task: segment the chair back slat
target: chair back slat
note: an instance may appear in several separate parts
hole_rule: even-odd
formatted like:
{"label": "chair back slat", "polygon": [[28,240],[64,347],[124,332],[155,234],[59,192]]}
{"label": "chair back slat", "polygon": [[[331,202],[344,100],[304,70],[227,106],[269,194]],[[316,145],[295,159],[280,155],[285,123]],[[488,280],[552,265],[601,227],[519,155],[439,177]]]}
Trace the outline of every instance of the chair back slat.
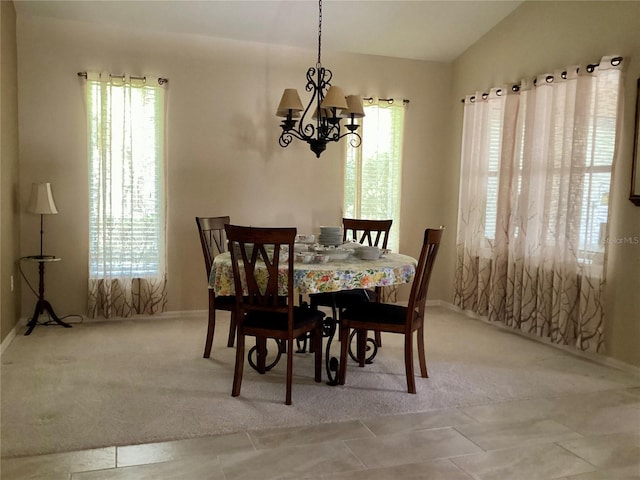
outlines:
{"label": "chair back slat", "polygon": [[[421,320],[424,316],[426,301],[430,279],[444,229],[425,229],[423,244],[418,262],[414,279],[412,286],[408,304],[408,311],[410,316],[408,323]],[[406,326],[411,329],[411,323]]]}
{"label": "chair back slat", "polygon": [[198,228],[206,268],[207,280],[210,273],[214,258],[217,254],[225,252],[227,244],[224,225],[230,223],[230,216],[219,216],[217,217],[195,217]]}
{"label": "chair back slat", "polygon": [[[323,313],[313,309],[294,306],[294,244],[297,228],[260,228],[227,224],[225,228],[230,250],[235,292],[238,336],[232,393],[234,397],[240,395],[245,355],[246,336],[255,337],[255,345],[247,356],[250,364],[260,373],[264,374],[276,364],[282,353],[286,353],[286,389],[285,404],[290,405],[292,388],[294,340],[311,334],[314,354],[314,381],[321,382],[322,350],[322,327]],[[273,363],[267,366],[267,339],[275,339],[277,343],[277,356]],[[252,352],[255,352],[255,363],[252,363]]]}
{"label": "chair back slat", "polygon": [[343,240],[347,240],[350,234],[354,241],[371,246],[377,246],[381,248],[387,248],[389,232],[392,225],[393,220],[375,220],[355,219],[343,218]]}
{"label": "chair back slat", "polygon": [[[231,255],[235,290],[240,293],[246,286],[246,295],[240,296],[236,295],[239,307],[244,311],[260,311],[289,312],[293,304],[293,257],[292,253],[296,234],[296,228],[262,228],[227,225],[226,232]],[[287,267],[286,286],[280,285],[279,270],[284,263]],[[286,297],[279,294],[284,286],[287,291]]]}

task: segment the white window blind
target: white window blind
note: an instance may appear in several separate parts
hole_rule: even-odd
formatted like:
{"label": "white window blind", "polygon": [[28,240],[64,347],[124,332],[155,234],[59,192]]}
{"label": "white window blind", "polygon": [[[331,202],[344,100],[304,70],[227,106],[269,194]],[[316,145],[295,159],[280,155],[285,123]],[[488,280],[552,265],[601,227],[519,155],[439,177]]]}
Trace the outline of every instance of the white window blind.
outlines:
{"label": "white window blind", "polygon": [[[573,144],[567,144],[564,128],[575,111],[565,112],[558,100],[550,98],[548,102],[556,108],[556,113],[548,118],[544,124],[530,122],[527,113],[529,92],[523,92],[519,106],[521,110],[516,127],[516,141],[519,146],[514,176],[508,179],[512,184],[512,191],[517,197],[522,193],[523,179],[532,175],[545,176],[544,184],[548,191],[548,209],[555,212],[566,198],[568,188],[567,181],[581,184],[579,198],[572,199],[576,204],[570,211],[575,217],[573,223],[579,227],[572,229],[577,239],[579,257],[582,262],[591,263],[596,259],[601,263],[608,215],[608,200],[616,135],[617,98],[615,82],[611,87],[601,84],[598,89],[594,88],[579,108],[585,119],[582,126],[586,137],[572,140]],[[486,238],[491,241],[495,239],[497,226],[499,182],[503,141],[503,104],[496,98],[490,98],[481,108],[486,108],[486,144],[482,147],[486,152],[486,197],[484,229]],[[538,136],[543,127],[550,131],[545,133],[548,139],[549,148],[545,162],[538,167],[524,166],[525,156],[530,150],[528,146],[533,136]],[[555,245],[559,230],[565,220],[561,215],[546,215],[545,225],[547,245]],[[581,160],[572,166],[569,173],[566,164],[566,152],[575,147],[579,150]],[[544,93],[551,98],[552,93],[539,90],[537,95],[546,101]],[[565,98],[556,93],[556,97]]]}
{"label": "white window blind", "polygon": [[393,219],[388,245],[394,252],[399,249],[400,199],[404,113],[404,103],[371,100],[369,104],[365,103],[364,109],[365,113],[361,128],[362,144],[355,149],[347,142],[346,152],[344,194],[344,216],[348,218],[356,218],[376,220]]}
{"label": "white window blind", "polygon": [[87,80],[87,89],[89,154],[90,254],[90,278],[138,277],[143,278],[164,273],[165,244],[164,143],[164,88],[155,86]]}

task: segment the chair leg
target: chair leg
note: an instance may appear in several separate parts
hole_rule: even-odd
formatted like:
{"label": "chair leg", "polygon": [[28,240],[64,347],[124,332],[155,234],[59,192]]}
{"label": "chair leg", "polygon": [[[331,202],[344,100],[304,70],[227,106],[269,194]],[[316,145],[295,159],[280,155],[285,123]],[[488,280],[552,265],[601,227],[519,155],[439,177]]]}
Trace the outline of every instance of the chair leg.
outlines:
{"label": "chair leg", "polygon": [[229,347],[233,347],[236,334],[237,324],[236,316],[234,311],[232,309],[230,316],[230,324],[228,340],[227,345]]}
{"label": "chair leg", "polygon": [[266,337],[256,337],[256,364],[258,373],[262,374],[266,374],[266,361],[267,341]]}
{"label": "chair leg", "polygon": [[286,396],[285,405],[291,405],[292,402],[291,397],[292,384],[293,362],[293,350],[292,345],[287,345],[287,363],[286,386]]}
{"label": "chair leg", "polygon": [[366,353],[367,339],[368,331],[359,329],[356,334],[357,344],[357,357],[359,361],[359,366],[364,368],[366,359]]}
{"label": "chair leg", "polygon": [[[383,287],[376,287],[375,290],[376,294],[375,297],[375,301],[378,302],[382,302],[383,292]],[[375,331],[375,339],[376,345],[378,348],[382,347],[381,332],[382,331]]]}
{"label": "chair leg", "polygon": [[314,334],[315,333],[311,332],[309,333],[304,335],[300,337],[299,338],[302,343],[303,341],[303,350],[306,349],[307,341],[309,342],[309,353],[315,353],[315,343]]}
{"label": "chair leg", "polygon": [[426,363],[425,349],[424,342],[424,326],[421,326],[417,332],[417,336],[418,352],[421,374],[422,378],[428,378],[428,373]]}
{"label": "chair leg", "polygon": [[243,372],[243,368],[244,364],[245,337],[239,333],[237,341],[236,360],[235,366],[233,383],[232,392],[232,396],[235,397],[239,396],[240,392]]}
{"label": "chair leg", "polygon": [[404,347],[405,355],[405,367],[407,380],[408,392],[413,394],[417,393],[416,392],[413,363],[413,343],[412,339],[413,335],[410,333],[405,335],[405,343]]}
{"label": "chair leg", "polygon": [[313,333],[313,346],[315,357],[315,382],[322,382],[322,344],[323,332],[321,324]]}
{"label": "chair leg", "polygon": [[349,328],[342,326],[340,330],[340,361],[338,375],[338,382],[341,386],[345,384],[347,361],[347,357],[349,345]]}
{"label": "chair leg", "polygon": [[209,290],[209,302],[208,321],[207,334],[204,351],[203,358],[209,358],[210,356],[214,334],[215,328],[215,320],[216,322],[215,314],[214,295],[212,290]]}

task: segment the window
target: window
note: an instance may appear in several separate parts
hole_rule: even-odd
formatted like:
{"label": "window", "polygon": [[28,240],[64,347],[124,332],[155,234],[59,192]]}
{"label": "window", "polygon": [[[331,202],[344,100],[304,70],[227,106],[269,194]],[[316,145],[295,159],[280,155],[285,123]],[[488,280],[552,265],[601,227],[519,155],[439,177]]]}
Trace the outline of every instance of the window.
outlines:
{"label": "window", "polygon": [[619,100],[622,89],[622,58],[604,56],[597,65],[570,66],[563,70],[523,80],[517,88],[495,87],[486,94],[478,93],[465,99],[462,141],[454,305],[510,326],[549,338],[552,342],[573,345],[582,350],[599,351],[603,346],[605,263],[608,199],[617,138]]}
{"label": "window", "polygon": [[[152,313],[159,301],[164,303],[165,262],[164,105],[164,87],[148,85],[143,80],[88,74],[86,86],[89,163],[89,247],[90,313],[92,301],[102,303],[94,295],[103,300],[105,293],[97,291],[102,287],[109,293],[116,285],[124,297],[130,296],[133,304],[130,308],[137,313]],[[118,307],[116,313],[121,316],[127,316],[128,307],[121,311]],[[153,298],[159,294],[161,300]]]}
{"label": "window", "polygon": [[487,190],[485,212],[486,216],[485,227],[485,237],[490,240],[495,240],[495,231],[497,227],[498,195],[501,145],[502,145],[502,128],[503,112],[500,106],[490,103],[488,109],[488,118],[487,125],[488,131],[487,154]]}
{"label": "window", "polygon": [[601,257],[604,252],[604,246],[609,205],[609,194],[616,139],[617,107],[617,97],[614,89],[604,91],[602,97],[596,98],[594,93],[591,98],[592,115],[588,129],[588,136],[591,141],[585,143],[585,156],[584,167],[576,173],[581,176],[581,181],[584,186],[580,201],[580,229],[579,233],[581,258],[584,262],[591,263],[595,261],[602,261]]}
{"label": "window", "polygon": [[[586,137],[573,140],[574,144],[568,145],[565,130],[572,120],[559,105],[553,105],[555,113],[548,123],[529,122],[526,112],[529,92],[523,92],[517,108],[521,110],[515,126],[518,155],[513,166],[514,175],[505,179],[511,182],[512,193],[517,197],[523,194],[523,186],[531,186],[530,176],[543,178],[538,184],[546,198],[547,210],[554,212],[567,203],[569,189],[576,190],[571,199],[575,204],[573,208],[565,207],[576,219],[573,223],[579,227],[573,229],[580,261],[586,263],[593,263],[594,259],[602,261],[608,213],[608,200],[615,143],[617,106],[614,87],[608,89],[601,86],[597,100],[595,88],[581,108],[587,123],[582,125]],[[487,110],[486,176],[485,237],[490,241],[495,239],[497,227],[499,184],[503,143],[503,109],[490,98]],[[545,245],[551,246],[555,245],[565,223],[561,216],[548,214],[544,223],[546,231]],[[529,139],[536,136],[546,136],[548,148],[543,159],[532,162],[525,167],[525,155],[541,157],[541,153],[527,150]],[[567,152],[574,148],[581,149],[578,162],[567,165]],[[552,92],[540,92],[539,95],[544,101]],[[551,90],[546,84],[543,88]],[[514,235],[519,234],[516,228]]]}
{"label": "window", "polygon": [[347,142],[346,152],[343,214],[347,218],[358,218],[375,220],[386,219],[393,219],[388,245],[393,250],[398,251],[399,243],[401,166],[404,113],[404,103],[372,100],[364,105],[365,113],[361,128],[362,144],[355,149]]}

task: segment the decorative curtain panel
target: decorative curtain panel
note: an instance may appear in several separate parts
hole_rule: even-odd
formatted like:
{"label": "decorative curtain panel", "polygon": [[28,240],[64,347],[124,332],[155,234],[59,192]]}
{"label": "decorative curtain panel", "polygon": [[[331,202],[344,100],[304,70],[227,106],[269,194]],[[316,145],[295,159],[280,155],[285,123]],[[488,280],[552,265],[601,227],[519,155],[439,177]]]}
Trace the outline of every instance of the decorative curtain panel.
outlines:
{"label": "decorative curtain panel", "polygon": [[620,57],[604,57],[598,66],[572,66],[563,71],[538,76],[535,81],[524,80],[518,90],[505,87],[465,98],[463,128],[454,305],[525,332],[547,338],[552,342],[588,351],[603,351],[605,265],[609,191],[616,146],[622,63]]}
{"label": "decorative curtain panel", "polygon": [[143,78],[115,77],[108,74],[87,73],[86,87],[89,158],[89,231],[90,235],[88,316],[129,317],[135,314],[163,312],[166,308],[165,195],[164,141],[165,89],[161,86],[147,85]]}

